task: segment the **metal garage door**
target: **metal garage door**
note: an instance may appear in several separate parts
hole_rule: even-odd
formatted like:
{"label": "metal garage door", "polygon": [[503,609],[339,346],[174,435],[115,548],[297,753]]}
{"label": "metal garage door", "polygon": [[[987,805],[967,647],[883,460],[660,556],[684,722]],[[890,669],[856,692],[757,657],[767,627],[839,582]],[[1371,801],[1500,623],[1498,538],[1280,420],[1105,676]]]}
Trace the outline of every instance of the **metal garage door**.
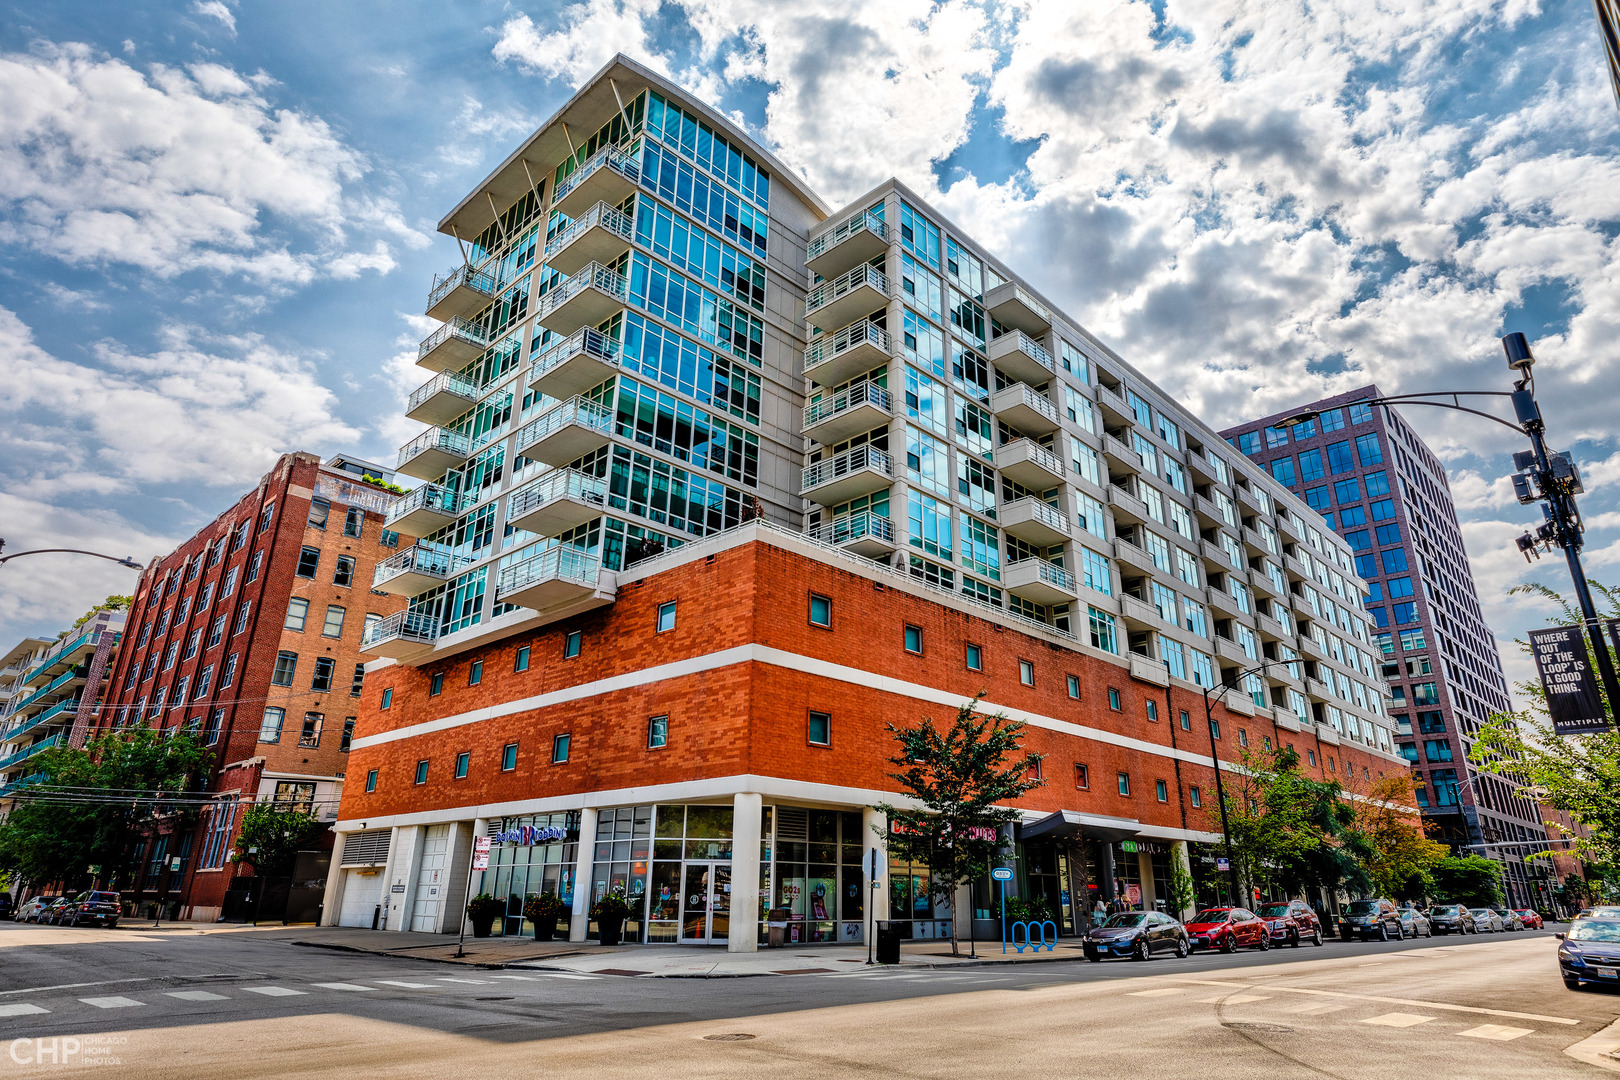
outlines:
{"label": "metal garage door", "polygon": [[438,933],[439,914],[444,900],[443,892],[447,886],[447,868],[450,828],[449,823],[428,826],[425,834],[422,857],[418,872],[410,929],[415,932]]}
{"label": "metal garage door", "polygon": [[338,925],[367,928],[371,928],[376,907],[382,902],[384,875],[380,872],[363,873],[353,869],[343,870],[345,877]]}

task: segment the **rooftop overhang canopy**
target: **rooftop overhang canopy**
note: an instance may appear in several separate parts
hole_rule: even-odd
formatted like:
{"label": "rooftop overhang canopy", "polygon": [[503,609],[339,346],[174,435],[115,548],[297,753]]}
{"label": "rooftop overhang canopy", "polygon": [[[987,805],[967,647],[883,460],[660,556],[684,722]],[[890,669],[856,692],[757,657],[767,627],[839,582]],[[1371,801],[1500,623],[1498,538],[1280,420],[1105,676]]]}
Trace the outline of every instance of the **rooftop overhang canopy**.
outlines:
{"label": "rooftop overhang canopy", "polygon": [[1020,840],[1027,841],[1042,839],[1050,840],[1086,838],[1110,843],[1138,836],[1143,827],[1139,820],[1092,814],[1069,810],[1060,810],[1021,827]]}

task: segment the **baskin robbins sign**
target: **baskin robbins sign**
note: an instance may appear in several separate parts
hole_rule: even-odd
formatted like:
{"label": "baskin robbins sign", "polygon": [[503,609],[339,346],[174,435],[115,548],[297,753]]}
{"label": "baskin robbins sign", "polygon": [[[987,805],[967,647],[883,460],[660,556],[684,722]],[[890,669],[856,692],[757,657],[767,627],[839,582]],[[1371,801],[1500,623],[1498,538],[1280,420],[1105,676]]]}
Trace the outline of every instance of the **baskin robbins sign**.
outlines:
{"label": "baskin robbins sign", "polygon": [[514,829],[491,834],[490,839],[493,844],[528,846],[558,841],[566,838],[567,830],[558,826],[540,827],[525,825]]}

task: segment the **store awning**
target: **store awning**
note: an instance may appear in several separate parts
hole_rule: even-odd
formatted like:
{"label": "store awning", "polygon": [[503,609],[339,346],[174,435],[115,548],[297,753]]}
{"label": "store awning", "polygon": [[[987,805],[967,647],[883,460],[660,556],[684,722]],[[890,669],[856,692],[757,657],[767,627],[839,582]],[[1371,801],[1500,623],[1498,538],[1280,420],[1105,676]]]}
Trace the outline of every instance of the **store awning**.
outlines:
{"label": "store awning", "polygon": [[1020,839],[1027,841],[1037,839],[1058,839],[1080,837],[1110,842],[1131,838],[1140,835],[1143,826],[1139,820],[1092,814],[1068,810],[1060,810],[1021,827]]}

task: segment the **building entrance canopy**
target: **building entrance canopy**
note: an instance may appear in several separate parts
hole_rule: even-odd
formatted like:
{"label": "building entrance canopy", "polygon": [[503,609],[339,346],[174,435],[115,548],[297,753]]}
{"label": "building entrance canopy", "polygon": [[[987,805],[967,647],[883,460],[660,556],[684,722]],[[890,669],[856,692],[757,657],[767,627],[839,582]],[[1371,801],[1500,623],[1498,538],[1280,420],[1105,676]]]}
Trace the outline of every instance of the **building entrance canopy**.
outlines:
{"label": "building entrance canopy", "polygon": [[1138,836],[1143,829],[1140,820],[1092,814],[1069,810],[1060,810],[1021,827],[1020,839],[1026,842],[1037,840],[1052,840],[1083,837],[1109,843]]}

